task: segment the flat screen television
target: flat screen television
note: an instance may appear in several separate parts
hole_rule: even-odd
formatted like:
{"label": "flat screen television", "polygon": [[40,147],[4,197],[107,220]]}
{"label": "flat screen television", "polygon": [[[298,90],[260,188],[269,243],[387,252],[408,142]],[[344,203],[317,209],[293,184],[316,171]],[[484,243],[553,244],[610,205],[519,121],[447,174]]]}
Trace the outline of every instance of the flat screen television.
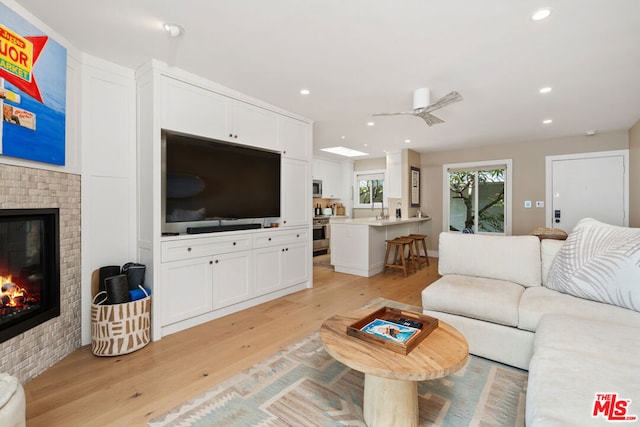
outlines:
{"label": "flat screen television", "polygon": [[234,223],[261,223],[267,218],[280,217],[281,159],[280,153],[217,140],[163,130],[162,134],[163,162],[162,186],[163,196],[163,232],[182,233],[192,229]]}

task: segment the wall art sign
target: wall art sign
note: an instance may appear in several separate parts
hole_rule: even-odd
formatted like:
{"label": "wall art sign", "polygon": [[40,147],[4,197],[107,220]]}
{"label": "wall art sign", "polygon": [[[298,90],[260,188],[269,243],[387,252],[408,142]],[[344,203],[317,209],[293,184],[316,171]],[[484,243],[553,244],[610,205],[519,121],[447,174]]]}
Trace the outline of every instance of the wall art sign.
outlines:
{"label": "wall art sign", "polygon": [[2,109],[2,120],[0,128],[0,155],[8,156],[59,165],[65,165],[66,70],[67,53],[66,49],[6,6],[0,3],[0,105]]}
{"label": "wall art sign", "polygon": [[420,207],[420,169],[416,167],[411,167],[411,186],[410,193],[411,191],[410,198],[411,198],[410,203],[411,207]]}

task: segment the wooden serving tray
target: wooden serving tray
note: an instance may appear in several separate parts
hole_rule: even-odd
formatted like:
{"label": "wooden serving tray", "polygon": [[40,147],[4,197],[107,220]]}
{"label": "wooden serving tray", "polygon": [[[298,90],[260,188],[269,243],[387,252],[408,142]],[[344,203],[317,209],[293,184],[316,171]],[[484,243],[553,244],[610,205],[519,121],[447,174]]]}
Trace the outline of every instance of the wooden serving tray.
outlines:
{"label": "wooden serving tray", "polygon": [[[438,319],[416,312],[390,307],[382,307],[347,327],[347,335],[360,339],[400,354],[406,355],[434,330],[438,327]],[[371,333],[360,330],[376,319],[386,320],[391,319],[406,318],[422,323],[422,328],[405,342],[401,343],[375,335]]]}

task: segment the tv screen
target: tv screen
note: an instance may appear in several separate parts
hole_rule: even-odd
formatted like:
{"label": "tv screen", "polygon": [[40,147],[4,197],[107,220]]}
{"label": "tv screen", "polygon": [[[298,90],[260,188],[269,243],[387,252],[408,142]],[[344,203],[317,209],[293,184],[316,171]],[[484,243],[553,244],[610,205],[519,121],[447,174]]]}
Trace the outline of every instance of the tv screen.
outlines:
{"label": "tv screen", "polygon": [[280,217],[280,154],[278,153],[220,141],[182,134],[164,131],[164,183],[165,223],[169,223],[220,220]]}

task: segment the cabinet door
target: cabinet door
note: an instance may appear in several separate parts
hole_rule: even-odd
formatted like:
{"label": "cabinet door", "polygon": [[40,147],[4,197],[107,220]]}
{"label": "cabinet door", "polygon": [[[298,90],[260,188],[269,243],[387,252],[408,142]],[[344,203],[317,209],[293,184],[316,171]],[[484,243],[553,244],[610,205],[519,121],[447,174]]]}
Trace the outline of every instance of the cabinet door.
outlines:
{"label": "cabinet door", "polygon": [[278,140],[278,115],[274,112],[246,103],[235,100],[233,104],[233,127],[232,140],[244,144],[272,150],[276,151],[280,151]]}
{"label": "cabinet door", "polygon": [[387,193],[384,198],[402,198],[402,157],[401,152],[393,152],[391,153],[387,153],[386,160],[386,175],[385,177],[387,185]]}
{"label": "cabinet door", "polygon": [[280,147],[283,156],[290,158],[294,158],[308,161],[310,157],[311,145],[310,141],[311,125],[296,119],[284,116],[279,116],[278,120],[279,124],[279,135]]}
{"label": "cabinet door", "polygon": [[254,296],[260,296],[278,290],[282,288],[282,254],[283,247],[279,246],[269,247],[254,250]]}
{"label": "cabinet door", "polygon": [[282,225],[288,227],[293,226],[308,225],[310,220],[312,201],[310,192],[311,188],[311,183],[309,171],[309,163],[293,159],[282,158],[281,183],[282,192],[281,197],[281,219]]}
{"label": "cabinet door", "polygon": [[164,76],[161,81],[162,93],[162,111],[161,127],[164,128],[218,139],[229,140],[232,106],[232,99],[200,87]]}
{"label": "cabinet door", "polygon": [[162,327],[211,311],[213,307],[213,296],[211,286],[211,266],[207,257],[164,263],[162,281]]}
{"label": "cabinet door", "polygon": [[231,253],[215,256],[212,261],[213,270],[213,292],[214,308],[219,308],[234,304],[249,299],[251,290],[251,251],[240,251],[242,252]]}
{"label": "cabinet door", "polygon": [[285,249],[283,260],[284,279],[283,283],[284,287],[287,287],[299,284],[309,280],[310,260],[309,262],[310,252],[307,244],[297,244],[293,245],[288,245]]}

